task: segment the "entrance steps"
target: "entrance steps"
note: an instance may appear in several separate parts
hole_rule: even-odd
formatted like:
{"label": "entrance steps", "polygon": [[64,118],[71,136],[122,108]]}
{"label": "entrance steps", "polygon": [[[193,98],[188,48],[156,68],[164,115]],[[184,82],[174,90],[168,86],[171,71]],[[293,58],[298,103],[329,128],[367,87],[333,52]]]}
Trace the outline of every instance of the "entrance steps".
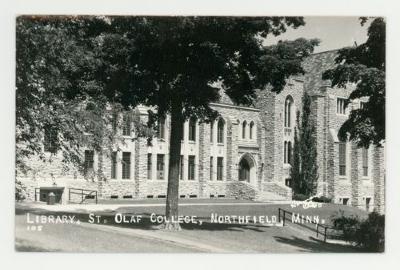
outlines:
{"label": "entrance steps", "polygon": [[268,202],[284,202],[288,201],[288,198],[272,192],[264,191],[258,191],[256,196],[255,201]]}

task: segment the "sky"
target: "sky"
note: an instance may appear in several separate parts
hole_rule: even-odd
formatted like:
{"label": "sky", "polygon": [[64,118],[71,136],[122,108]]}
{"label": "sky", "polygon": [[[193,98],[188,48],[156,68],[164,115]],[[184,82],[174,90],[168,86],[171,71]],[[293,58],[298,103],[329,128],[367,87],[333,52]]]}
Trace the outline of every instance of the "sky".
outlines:
{"label": "sky", "polygon": [[365,42],[367,38],[367,29],[369,25],[369,21],[362,27],[360,24],[359,17],[346,17],[334,16],[318,17],[304,17],[306,25],[295,29],[290,28],[283,34],[277,37],[271,36],[267,37],[266,45],[276,44],[280,40],[293,40],[301,37],[308,38],[317,38],[321,40],[321,42],[319,46],[315,48],[315,53],[354,45],[354,42],[361,44]]}

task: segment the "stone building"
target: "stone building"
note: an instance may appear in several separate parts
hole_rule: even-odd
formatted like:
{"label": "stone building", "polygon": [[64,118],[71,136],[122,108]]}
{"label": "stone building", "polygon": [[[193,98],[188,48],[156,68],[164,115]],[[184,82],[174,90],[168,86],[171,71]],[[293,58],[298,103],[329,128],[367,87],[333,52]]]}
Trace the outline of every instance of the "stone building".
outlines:
{"label": "stone building", "polygon": [[[253,107],[236,106],[227,96],[222,95],[219,103],[210,104],[221,116],[212,123],[200,123],[195,119],[190,119],[184,123],[184,130],[182,140],[179,193],[181,198],[239,198],[270,201],[291,199],[290,174],[296,112],[301,111],[303,94],[306,90],[312,97],[312,116],[317,130],[317,160],[319,171],[318,194],[331,198],[336,203],[351,205],[368,210],[384,211],[384,149],[372,146],[368,149],[363,149],[350,142],[339,142],[337,134],[340,126],[347,119],[350,110],[362,106],[362,101],[354,102],[347,107],[343,106],[352,89],[351,85],[345,89],[331,88],[329,83],[321,79],[323,70],[333,67],[336,50],[322,53],[313,54],[304,61],[305,74],[290,78],[284,90],[278,94],[267,91],[259,91]],[[64,172],[57,156],[52,163],[44,163],[33,158],[29,161],[34,172],[24,176],[18,176],[27,187],[28,199],[34,199],[34,189],[55,184],[66,188],[80,188],[97,190],[100,198],[120,199],[143,198],[161,198],[166,196],[168,168],[168,148],[170,121],[169,116],[159,123],[158,135],[149,146],[147,138],[140,138],[134,141],[128,139],[132,136],[130,128],[131,124],[125,118],[126,125],[122,132],[127,141],[107,158],[103,158],[105,181],[89,180],[77,172]],[[99,163],[97,153],[88,149],[85,152],[85,170],[96,170]],[[137,110],[144,121],[148,118],[146,107],[138,106]]]}

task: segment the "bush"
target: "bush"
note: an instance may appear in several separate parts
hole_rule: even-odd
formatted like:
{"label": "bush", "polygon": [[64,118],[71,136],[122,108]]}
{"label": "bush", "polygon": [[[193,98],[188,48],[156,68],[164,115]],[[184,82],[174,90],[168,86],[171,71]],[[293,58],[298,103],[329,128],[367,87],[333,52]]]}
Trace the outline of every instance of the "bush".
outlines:
{"label": "bush", "polygon": [[26,187],[21,181],[17,180],[15,182],[15,200],[18,201],[22,201],[26,199]]}
{"label": "bush", "polygon": [[384,233],[385,221],[385,216],[379,214],[375,212],[370,213],[367,219],[361,220],[357,217],[352,216],[348,217],[343,216],[343,211],[340,217],[333,218],[333,224],[335,229],[342,231],[343,238],[347,241],[352,243],[368,251],[373,252],[384,252],[384,245],[385,237]]}
{"label": "bush", "polygon": [[309,198],[309,196],[302,194],[293,194],[292,199],[292,200],[299,201],[304,201]]}
{"label": "bush", "polygon": [[313,197],[312,200],[314,202],[329,203],[331,203],[331,199],[324,196],[319,196],[321,197]]}

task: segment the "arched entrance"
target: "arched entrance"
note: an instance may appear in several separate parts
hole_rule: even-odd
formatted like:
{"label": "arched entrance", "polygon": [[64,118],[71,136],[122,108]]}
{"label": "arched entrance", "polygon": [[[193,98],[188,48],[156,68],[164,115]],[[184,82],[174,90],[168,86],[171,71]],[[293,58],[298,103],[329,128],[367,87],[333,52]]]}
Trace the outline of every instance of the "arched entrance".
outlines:
{"label": "arched entrance", "polygon": [[254,183],[256,178],[256,172],[255,163],[252,157],[248,154],[244,154],[240,160],[238,168],[238,177],[239,181],[245,181],[250,183]]}

